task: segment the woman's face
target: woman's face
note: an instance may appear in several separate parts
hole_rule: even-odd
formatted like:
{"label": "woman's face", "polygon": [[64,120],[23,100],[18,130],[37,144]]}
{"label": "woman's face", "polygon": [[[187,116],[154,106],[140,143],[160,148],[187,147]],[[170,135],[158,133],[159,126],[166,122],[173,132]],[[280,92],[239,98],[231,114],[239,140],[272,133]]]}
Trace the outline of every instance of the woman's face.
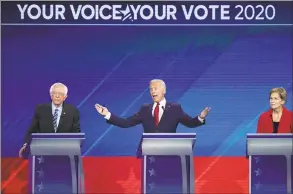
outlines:
{"label": "woman's face", "polygon": [[270,97],[270,105],[272,109],[277,109],[279,108],[285,103],[284,100],[282,100],[279,93],[272,93]]}

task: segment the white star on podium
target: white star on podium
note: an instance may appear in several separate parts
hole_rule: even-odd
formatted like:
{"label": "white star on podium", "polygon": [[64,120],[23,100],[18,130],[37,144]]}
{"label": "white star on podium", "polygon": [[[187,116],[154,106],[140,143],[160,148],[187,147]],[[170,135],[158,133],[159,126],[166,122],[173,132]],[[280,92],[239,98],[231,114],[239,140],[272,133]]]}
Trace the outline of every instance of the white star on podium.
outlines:
{"label": "white star on podium", "polygon": [[38,173],[38,177],[43,177],[44,175],[44,171],[42,169],[38,171],[35,171]]}
{"label": "white star on podium", "polygon": [[156,171],[153,169],[149,170],[148,170],[150,174],[150,176],[155,176],[156,175]]}
{"label": "white star on podium", "polygon": [[257,164],[258,163],[260,162],[260,157],[254,157],[254,158]]}
{"label": "white star on podium", "polygon": [[150,188],[150,190],[153,190],[155,187],[155,183],[151,182],[153,183],[150,183],[148,184]]}
{"label": "white star on podium", "polygon": [[38,157],[37,159],[39,163],[39,164],[44,163],[44,159],[42,155],[41,157]]}
{"label": "white star on podium", "polygon": [[39,192],[41,192],[44,188],[44,187],[41,181],[41,184],[37,185]]}
{"label": "white star on podium", "polygon": [[256,190],[258,190],[262,185],[258,182],[259,183],[255,184]]}
{"label": "white star on podium", "polygon": [[255,169],[256,176],[260,176],[262,172],[259,168],[256,170]]}
{"label": "white star on podium", "polygon": [[155,158],[156,157],[152,156],[150,158],[149,156],[150,163],[151,163],[155,162]]}

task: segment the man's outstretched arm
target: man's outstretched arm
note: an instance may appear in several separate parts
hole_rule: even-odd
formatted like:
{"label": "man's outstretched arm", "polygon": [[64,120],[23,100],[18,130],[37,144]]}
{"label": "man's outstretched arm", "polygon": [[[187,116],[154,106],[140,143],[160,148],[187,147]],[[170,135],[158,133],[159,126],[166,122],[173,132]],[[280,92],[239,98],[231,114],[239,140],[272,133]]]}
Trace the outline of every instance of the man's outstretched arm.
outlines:
{"label": "man's outstretched arm", "polygon": [[207,107],[203,110],[199,116],[194,117],[194,118],[190,116],[183,111],[181,105],[180,107],[179,122],[183,124],[183,125],[187,127],[192,128],[198,127],[205,124],[205,119],[210,109],[211,108]]}
{"label": "man's outstretched arm", "polygon": [[104,117],[107,121],[107,123],[123,128],[127,128],[132,127],[141,123],[142,119],[141,114],[141,110],[142,108],[136,113],[133,115],[127,118],[123,118],[115,115],[110,112],[109,112],[107,108],[102,106],[98,104],[95,105],[95,106],[97,110],[100,114],[104,116]]}

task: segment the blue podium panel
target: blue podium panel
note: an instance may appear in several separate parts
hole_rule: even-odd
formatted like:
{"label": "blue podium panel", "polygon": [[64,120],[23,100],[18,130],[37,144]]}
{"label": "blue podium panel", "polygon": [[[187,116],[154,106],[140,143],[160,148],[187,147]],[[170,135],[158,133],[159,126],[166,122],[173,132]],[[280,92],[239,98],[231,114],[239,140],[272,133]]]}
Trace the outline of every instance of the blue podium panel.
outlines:
{"label": "blue podium panel", "polygon": [[80,146],[81,142],[84,138],[84,134],[32,134],[32,140],[30,144],[30,148],[31,156],[27,159],[29,159],[30,179],[30,183],[29,192],[36,194],[55,194],[59,193],[61,194],[84,193],[84,177],[83,172],[82,159],[80,155]]}
{"label": "blue podium panel", "polygon": [[171,194],[178,193],[182,193],[187,194],[194,193],[194,179],[193,156],[192,148],[193,148],[196,135],[194,134],[160,134],[144,134],[138,149],[137,156],[142,158],[142,184],[141,193],[147,194],[156,193],[160,194],[167,193]]}
{"label": "blue podium panel", "polygon": [[182,191],[186,191],[183,193],[190,193],[190,157],[172,156],[157,156],[145,156],[142,161],[143,173],[144,175],[142,181],[144,186],[142,192],[147,194],[152,193],[182,193]]}
{"label": "blue podium panel", "polygon": [[247,134],[247,155],[249,155],[249,176],[250,180],[249,185],[251,194],[292,194],[292,176],[293,172],[292,170],[293,138],[293,134]]}
{"label": "blue podium panel", "polygon": [[61,193],[68,194],[74,192],[72,177],[76,173],[76,169],[73,170],[75,172],[72,172],[72,166],[70,164],[70,158],[67,156],[32,156],[32,169],[33,193]]}
{"label": "blue podium panel", "polygon": [[287,189],[287,161],[285,156],[272,155],[268,156],[264,155],[260,155],[258,156],[252,156],[251,161],[251,170],[250,174],[251,178],[251,193],[254,194],[288,194]]}
{"label": "blue podium panel", "polygon": [[291,156],[291,191],[293,194],[293,156]]}

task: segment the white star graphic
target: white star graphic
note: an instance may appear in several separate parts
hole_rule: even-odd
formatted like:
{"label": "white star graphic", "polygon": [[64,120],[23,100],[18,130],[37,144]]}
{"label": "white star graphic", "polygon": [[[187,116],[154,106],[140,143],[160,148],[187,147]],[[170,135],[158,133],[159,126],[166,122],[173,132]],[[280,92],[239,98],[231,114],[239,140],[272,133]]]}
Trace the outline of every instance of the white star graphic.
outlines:
{"label": "white star graphic", "polygon": [[37,185],[39,192],[41,192],[44,188],[44,187],[41,181],[41,184]]}
{"label": "white star graphic", "polygon": [[38,173],[38,177],[43,177],[44,175],[44,171],[42,169],[38,171],[35,171]]}
{"label": "white star graphic", "polygon": [[130,10],[128,3],[125,10],[119,10],[119,12],[123,14],[123,16],[122,21],[126,20],[128,18],[132,21],[133,21],[132,14]]}
{"label": "white star graphic", "polygon": [[148,170],[150,174],[150,176],[155,176],[156,175],[156,171],[153,169],[149,170]]}
{"label": "white star graphic", "polygon": [[37,159],[39,163],[39,164],[44,163],[44,159],[42,155],[41,157],[38,157]]}
{"label": "white star graphic", "polygon": [[256,176],[260,176],[262,172],[259,168],[256,170],[255,169]]}
{"label": "white star graphic", "polygon": [[150,188],[150,190],[153,190],[155,187],[155,183],[150,183],[148,184]]}
{"label": "white star graphic", "polygon": [[258,189],[262,186],[259,182],[256,184],[255,185],[256,190],[260,190]]}
{"label": "white star graphic", "polygon": [[254,157],[256,163],[259,163],[260,161],[260,157],[256,156],[258,157]]}
{"label": "white star graphic", "polygon": [[149,156],[150,163],[151,163],[155,162],[155,158],[156,157],[152,156],[150,158]]}

